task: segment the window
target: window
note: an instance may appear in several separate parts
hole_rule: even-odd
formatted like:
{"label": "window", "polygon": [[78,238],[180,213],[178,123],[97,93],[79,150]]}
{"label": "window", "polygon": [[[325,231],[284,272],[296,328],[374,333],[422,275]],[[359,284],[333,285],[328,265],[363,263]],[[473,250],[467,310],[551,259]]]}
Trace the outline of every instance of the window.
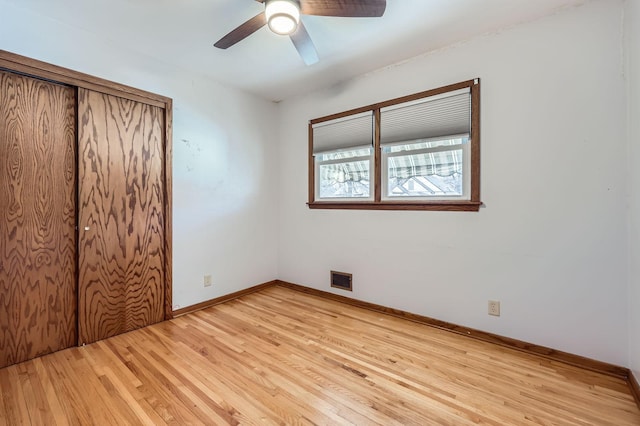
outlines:
{"label": "window", "polygon": [[374,193],[370,179],[373,168],[373,115],[370,111],[359,114],[354,114],[320,123],[313,127],[314,139],[313,151],[315,174],[317,181],[315,188],[315,198],[325,200],[344,200],[357,199],[370,201],[374,199]]}
{"label": "window", "polygon": [[433,200],[456,199],[469,199],[469,187],[468,134],[445,139],[423,140],[398,146],[383,146],[382,151],[383,164],[382,169],[382,182],[386,185],[382,195],[382,199],[429,199]]}
{"label": "window", "polygon": [[481,204],[479,197],[480,138],[479,123],[479,79],[476,79],[313,120],[309,123],[309,208],[316,208],[477,211]]}
{"label": "window", "polygon": [[370,183],[370,175],[372,170],[373,150],[370,148],[356,149],[318,154],[316,156],[316,176],[318,176],[318,185],[317,198],[322,199],[373,199],[373,194]]}

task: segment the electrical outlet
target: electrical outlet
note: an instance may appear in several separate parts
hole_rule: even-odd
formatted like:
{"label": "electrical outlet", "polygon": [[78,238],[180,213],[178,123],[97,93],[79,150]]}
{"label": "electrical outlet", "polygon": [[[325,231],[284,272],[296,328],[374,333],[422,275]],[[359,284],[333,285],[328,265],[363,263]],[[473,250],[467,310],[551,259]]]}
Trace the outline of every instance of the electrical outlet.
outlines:
{"label": "electrical outlet", "polygon": [[491,315],[496,316],[500,316],[500,302],[498,301],[493,301],[491,299],[488,303],[488,314]]}
{"label": "electrical outlet", "polygon": [[203,284],[204,282],[204,287],[210,287],[212,284],[212,275],[206,274],[208,275],[204,275]]}

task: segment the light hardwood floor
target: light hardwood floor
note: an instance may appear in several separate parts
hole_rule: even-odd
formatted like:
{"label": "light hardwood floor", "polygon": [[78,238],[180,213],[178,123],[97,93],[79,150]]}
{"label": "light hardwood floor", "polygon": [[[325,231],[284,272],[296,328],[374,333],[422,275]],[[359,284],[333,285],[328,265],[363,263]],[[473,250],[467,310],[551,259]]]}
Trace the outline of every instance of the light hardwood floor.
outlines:
{"label": "light hardwood floor", "polygon": [[162,424],[275,424],[436,425],[493,424],[640,425],[640,412],[623,380],[609,377],[394,317],[388,316],[276,286],[208,309],[79,348],[72,348],[0,370],[0,424],[65,425]]}

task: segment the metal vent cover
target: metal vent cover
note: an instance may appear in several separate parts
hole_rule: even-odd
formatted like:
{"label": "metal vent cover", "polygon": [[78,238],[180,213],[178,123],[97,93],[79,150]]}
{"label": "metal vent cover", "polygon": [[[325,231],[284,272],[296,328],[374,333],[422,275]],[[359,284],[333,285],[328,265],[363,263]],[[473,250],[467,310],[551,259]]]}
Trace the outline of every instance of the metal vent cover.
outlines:
{"label": "metal vent cover", "polygon": [[331,287],[345,290],[352,291],[352,274],[348,273],[341,272],[335,271],[330,271],[331,283]]}

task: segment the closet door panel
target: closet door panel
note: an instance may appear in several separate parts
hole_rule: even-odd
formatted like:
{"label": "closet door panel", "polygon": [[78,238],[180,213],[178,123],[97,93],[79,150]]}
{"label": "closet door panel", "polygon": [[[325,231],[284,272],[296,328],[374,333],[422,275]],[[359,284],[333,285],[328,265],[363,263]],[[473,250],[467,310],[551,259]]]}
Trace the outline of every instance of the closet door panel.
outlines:
{"label": "closet door panel", "polygon": [[16,363],[71,346],[76,343],[76,213],[75,89],[15,74],[0,71],[0,367]]}
{"label": "closet door panel", "polygon": [[164,114],[162,108],[84,89],[78,89],[79,189],[79,307],[78,311],[79,344],[89,343],[164,320],[164,193]]}

